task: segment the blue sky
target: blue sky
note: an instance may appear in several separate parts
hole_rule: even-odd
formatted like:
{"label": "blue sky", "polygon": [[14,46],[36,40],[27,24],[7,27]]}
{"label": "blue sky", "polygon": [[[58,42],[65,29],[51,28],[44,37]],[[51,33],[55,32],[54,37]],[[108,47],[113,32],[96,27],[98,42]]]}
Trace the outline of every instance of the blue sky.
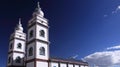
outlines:
{"label": "blue sky", "polygon": [[77,59],[80,59],[85,57],[96,52],[101,52],[105,51],[106,48],[114,46],[120,45],[120,11],[118,7],[120,4],[120,0],[33,0],[35,1],[29,0],[25,0],[27,1],[21,0],[3,0],[5,1],[0,1],[0,29],[1,33],[0,38],[1,43],[0,52],[0,66],[4,67],[6,64],[7,55],[8,49],[9,37],[11,33],[13,33],[15,27],[18,22],[18,18],[21,17],[22,19],[22,23],[24,27],[24,31],[26,32],[28,20],[32,17],[32,14],[37,4],[35,4],[39,1],[41,5],[41,7],[45,14],[45,19],[46,17],[49,21],[50,29],[50,43],[51,41],[50,48],[50,56],[57,57],[68,58],[73,56],[78,55]]}

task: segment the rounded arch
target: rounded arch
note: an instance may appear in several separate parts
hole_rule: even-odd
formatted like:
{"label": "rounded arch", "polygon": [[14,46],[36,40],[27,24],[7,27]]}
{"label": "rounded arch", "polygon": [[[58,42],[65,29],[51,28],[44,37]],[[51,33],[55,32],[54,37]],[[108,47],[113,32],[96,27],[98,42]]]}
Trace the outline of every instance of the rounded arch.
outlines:
{"label": "rounded arch", "polygon": [[8,58],[8,63],[12,62],[11,61],[11,57]]}
{"label": "rounded arch", "polygon": [[44,47],[40,47],[39,51],[40,53],[40,55],[45,55],[45,48]]}
{"label": "rounded arch", "polygon": [[44,30],[40,30],[40,36],[45,37],[45,31]]}
{"label": "rounded arch", "polygon": [[16,62],[17,63],[21,63],[21,59],[20,56],[16,57],[15,63]]}
{"label": "rounded arch", "polygon": [[18,43],[17,46],[17,48],[21,49],[22,48],[22,44],[20,43]]}
{"label": "rounded arch", "polygon": [[29,34],[29,38],[33,37],[33,30],[31,30]]}
{"label": "rounded arch", "polygon": [[28,51],[29,54],[27,55],[32,56],[33,54],[33,47],[30,47]]}
{"label": "rounded arch", "polygon": [[12,42],[10,45],[10,49],[12,49],[13,45],[12,47]]}

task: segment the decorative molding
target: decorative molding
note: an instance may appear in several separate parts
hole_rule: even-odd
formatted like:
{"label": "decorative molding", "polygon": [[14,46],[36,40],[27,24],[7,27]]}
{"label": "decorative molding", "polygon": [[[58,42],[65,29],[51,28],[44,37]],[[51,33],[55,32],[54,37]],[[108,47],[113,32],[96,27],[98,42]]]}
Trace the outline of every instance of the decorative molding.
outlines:
{"label": "decorative molding", "polygon": [[74,64],[79,65],[83,65],[88,66],[88,63],[87,62],[83,62],[73,61],[66,60],[56,59],[50,59],[51,62],[62,63]]}
{"label": "decorative molding", "polygon": [[36,58],[28,60],[26,60],[26,63],[38,61],[49,62],[49,60],[40,59]]}
{"label": "decorative molding", "polygon": [[43,40],[37,39],[33,38],[35,39],[33,39],[26,44],[29,45],[30,43],[38,41],[38,42],[47,43],[49,46],[49,42]]}
{"label": "decorative molding", "polygon": [[35,25],[39,25],[48,29],[50,27],[37,22],[32,22],[32,24],[30,25],[28,25],[28,29]]}
{"label": "decorative molding", "polygon": [[9,40],[11,41],[15,39],[22,40],[23,41],[27,41],[24,39],[19,38],[15,37],[13,37]]}
{"label": "decorative molding", "polygon": [[9,54],[14,53],[18,53],[25,54],[25,52],[15,51],[11,51],[7,53]]}
{"label": "decorative molding", "polygon": [[19,66],[15,65],[11,65],[6,67],[27,67],[25,66]]}

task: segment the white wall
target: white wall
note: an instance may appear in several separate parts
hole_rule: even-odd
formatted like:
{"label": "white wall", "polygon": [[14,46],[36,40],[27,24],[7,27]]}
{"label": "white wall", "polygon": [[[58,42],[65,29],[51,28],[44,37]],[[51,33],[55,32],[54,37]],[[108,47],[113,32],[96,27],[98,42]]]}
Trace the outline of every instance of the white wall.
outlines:
{"label": "white wall", "polygon": [[[22,66],[24,62],[23,63],[24,54],[17,53],[13,53],[13,65],[15,65]],[[21,63],[16,63],[15,61],[18,56],[21,58]]]}
{"label": "white wall", "polygon": [[26,34],[25,33],[15,32],[15,36],[14,37],[26,40]]}
{"label": "white wall", "polygon": [[59,67],[57,62],[50,62],[50,67]]}
{"label": "white wall", "polygon": [[79,67],[79,65],[75,65],[75,67]]}
{"label": "white wall", "polygon": [[[12,54],[9,54],[7,60],[7,65],[11,65],[12,61]],[[8,58],[11,57],[10,62],[9,64],[8,62]]]}
{"label": "white wall", "polygon": [[[14,47],[13,48],[14,44],[14,40],[13,40],[9,42],[9,51],[12,51]],[[10,49],[11,44],[12,44],[12,48]]]}
{"label": "white wall", "polygon": [[60,63],[60,67],[67,67],[67,64],[65,63]]}
{"label": "white wall", "polygon": [[73,64],[68,64],[68,67],[73,67]]}
{"label": "white wall", "polygon": [[[9,46],[9,52],[12,51],[24,52],[25,54],[25,48],[26,44],[25,41],[21,40],[18,40],[21,39],[27,40],[26,39],[26,34],[21,32],[15,31],[11,36],[10,38],[14,38],[14,39],[10,41]],[[8,53],[8,58],[10,55],[11,59],[11,62],[14,64],[9,63],[8,65],[14,65],[23,66],[24,62],[23,63],[24,54],[23,53],[19,53],[13,52],[9,54]],[[21,63],[16,63],[15,61],[18,56],[21,58]],[[21,43],[21,49],[19,48],[18,47],[18,43]],[[11,44],[12,44],[12,48],[10,49]],[[15,38],[19,38],[19,39],[15,39]],[[7,61],[7,63],[8,63],[8,62]]]}
{"label": "white wall", "polygon": [[[39,39],[46,41],[48,41],[48,29],[39,25],[37,25],[36,28],[36,38]],[[45,34],[45,37],[41,37],[40,34],[39,30],[40,32],[40,30],[44,30]]]}
{"label": "white wall", "polygon": [[[47,44],[39,42],[37,42],[36,45],[36,57],[40,59],[43,59],[48,60],[49,56],[48,53],[49,55],[48,51],[49,52],[48,48],[49,48]],[[41,53],[39,51],[40,47],[44,47],[45,49],[45,56],[43,55],[38,54]]]}
{"label": "white wall", "polygon": [[[74,67],[75,66],[76,67],[88,67],[90,66],[86,66],[77,64],[68,64],[68,67]],[[55,67],[53,66],[58,67],[59,67],[59,63],[57,62],[50,62],[50,67]],[[60,63],[60,67],[67,67],[67,63]],[[73,65],[74,65],[74,66],[73,66]]]}
{"label": "white wall", "polygon": [[[27,60],[33,59],[35,56],[35,42],[32,43],[27,46]],[[33,49],[33,55],[31,56],[29,56],[28,52],[29,54],[29,48],[32,47]]]}
{"label": "white wall", "polygon": [[[36,21],[46,26],[48,25],[47,19],[39,17],[36,17],[39,19]],[[45,23],[40,22],[43,21]]]}
{"label": "white wall", "polygon": [[27,67],[34,67],[34,62],[29,62],[31,63],[27,63],[26,66]]}
{"label": "white wall", "polygon": [[48,62],[44,62],[38,61],[36,63],[36,67],[48,67]]}
{"label": "white wall", "polygon": [[[28,22],[29,24],[28,24],[30,26],[31,24],[34,23],[34,21],[43,24],[43,25],[48,26],[48,20],[46,18],[43,17],[42,19],[41,17],[37,16],[32,18],[32,19],[29,20],[29,22]],[[43,21],[43,22],[40,21]],[[43,22],[45,22],[43,23]],[[36,20],[37,19],[37,20]]]}
{"label": "white wall", "polygon": [[[35,28],[36,30],[35,26],[36,25],[33,26],[29,29],[28,30],[27,36],[28,35],[27,37],[28,39],[27,38],[28,42],[33,39],[35,38]],[[33,31],[33,37],[29,38],[30,32],[32,29]]]}
{"label": "white wall", "polygon": [[[48,30],[46,27],[43,27],[39,25],[35,25],[30,28],[29,29],[27,34],[28,36],[28,41],[29,41],[35,38],[40,39],[46,41],[48,41],[48,35],[49,37]],[[41,37],[40,34],[39,30],[40,32],[40,30],[44,30],[45,33],[45,37]],[[33,37],[31,38],[29,38],[29,35],[31,30],[33,30]],[[36,34],[36,38],[35,36]]]}
{"label": "white wall", "polygon": [[[14,42],[14,49],[12,50],[23,52],[25,52],[25,48],[26,44],[25,41],[23,41],[15,39]],[[19,46],[16,44],[21,43],[22,44],[22,48],[20,49],[16,48]]]}

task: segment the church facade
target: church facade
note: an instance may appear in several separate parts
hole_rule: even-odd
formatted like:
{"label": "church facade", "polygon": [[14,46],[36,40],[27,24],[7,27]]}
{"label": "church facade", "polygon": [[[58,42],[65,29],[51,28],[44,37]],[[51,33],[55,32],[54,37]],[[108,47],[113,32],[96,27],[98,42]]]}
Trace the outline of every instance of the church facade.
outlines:
{"label": "church facade", "polygon": [[27,34],[23,32],[23,29],[20,18],[19,21],[19,23],[12,34],[11,34],[10,38],[8,54],[7,67],[88,67],[88,63],[86,62],[80,61],[82,60],[67,59],[55,58],[51,58],[49,52],[49,44],[50,46],[49,37],[49,28],[48,21],[45,17],[44,19],[44,14],[40,7],[39,2],[38,5],[36,9],[35,10],[32,15],[34,16],[28,21]]}

